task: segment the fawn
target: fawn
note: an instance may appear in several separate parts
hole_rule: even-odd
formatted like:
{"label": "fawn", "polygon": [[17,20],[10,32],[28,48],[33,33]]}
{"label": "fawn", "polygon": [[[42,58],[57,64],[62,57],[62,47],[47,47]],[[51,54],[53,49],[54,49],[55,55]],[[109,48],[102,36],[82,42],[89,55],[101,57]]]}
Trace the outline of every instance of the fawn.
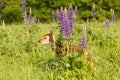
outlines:
{"label": "fawn", "polygon": [[[94,68],[94,65],[91,59],[90,59],[92,55],[90,51],[86,48],[82,48],[81,49],[80,44],[76,46],[72,47],[74,48],[68,47],[63,46],[60,42],[58,45],[56,44],[57,42],[52,32],[50,30],[48,33],[43,36],[43,38],[38,41],[38,43],[43,44],[50,44],[53,51],[58,55],[66,55],[68,53],[75,52],[83,50],[85,52],[84,57],[85,61],[93,68]],[[83,34],[84,33],[86,29],[84,26],[83,30]]]}
{"label": "fawn", "polygon": [[38,43],[43,44],[50,44],[52,49],[56,54],[61,55],[67,55],[65,54],[69,53],[80,50],[81,49],[79,45],[75,46],[72,48],[68,46],[63,46],[59,41],[57,45],[57,42],[52,32],[50,30],[48,33],[43,36],[43,38],[38,41]]}

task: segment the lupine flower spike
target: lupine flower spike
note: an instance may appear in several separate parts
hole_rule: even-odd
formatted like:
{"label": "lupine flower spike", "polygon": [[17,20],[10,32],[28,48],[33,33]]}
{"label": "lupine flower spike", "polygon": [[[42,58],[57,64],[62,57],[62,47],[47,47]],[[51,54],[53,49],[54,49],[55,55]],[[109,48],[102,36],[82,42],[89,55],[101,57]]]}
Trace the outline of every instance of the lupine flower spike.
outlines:
{"label": "lupine flower spike", "polygon": [[87,48],[87,42],[86,31],[86,27],[87,26],[83,25],[82,30],[82,37],[80,38],[81,44],[80,42],[80,46],[82,49]]}
{"label": "lupine flower spike", "polygon": [[75,6],[75,8],[74,13],[76,17],[78,14],[77,6]]}
{"label": "lupine flower spike", "polygon": [[29,23],[28,21],[29,24],[32,23],[32,11],[30,7],[29,15],[29,19],[28,17]]}
{"label": "lupine flower spike", "polygon": [[55,19],[55,14],[53,10],[51,14],[52,16],[52,20],[54,23]]}
{"label": "lupine flower spike", "polygon": [[92,17],[95,17],[96,13],[95,3],[93,3],[92,10]]}
{"label": "lupine flower spike", "polygon": [[66,18],[67,15],[67,11],[68,13],[66,6],[64,9],[64,15]]}
{"label": "lupine flower spike", "polygon": [[113,23],[116,22],[116,17],[113,9],[112,12],[111,18]]}
{"label": "lupine flower spike", "polygon": [[26,0],[22,0],[22,9],[23,17],[25,15],[26,9]]}
{"label": "lupine flower spike", "polygon": [[58,18],[59,14],[59,9],[57,9],[56,14],[56,18]]}
{"label": "lupine flower spike", "polygon": [[75,18],[74,11],[71,3],[68,9],[68,16],[70,24],[70,30],[72,34],[72,32],[73,26],[75,22]]}
{"label": "lupine flower spike", "polygon": [[87,48],[87,42],[86,31],[86,27],[87,26],[83,25],[82,30],[82,34],[80,47],[84,50],[85,54],[84,52],[84,58],[87,63],[94,69],[94,64],[92,60],[92,55],[91,50],[90,52]]}
{"label": "lupine flower spike", "polygon": [[65,38],[67,38],[69,41],[70,37],[70,36],[72,32],[73,25],[75,21],[75,17],[72,15],[74,15],[74,11],[72,6],[71,3],[68,9],[68,11],[66,7],[65,7],[63,11],[63,7],[60,8],[60,12],[58,13],[57,11],[57,16],[60,26],[61,32]]}
{"label": "lupine flower spike", "polygon": [[105,19],[103,26],[103,28],[105,28],[109,27],[110,24],[108,19]]}
{"label": "lupine flower spike", "polygon": [[12,27],[11,29],[13,32],[14,28],[14,24],[12,24]]}
{"label": "lupine flower spike", "polygon": [[24,24],[27,24],[28,22],[28,18],[26,17],[28,17],[26,12],[25,10],[24,19]]}
{"label": "lupine flower spike", "polygon": [[57,16],[60,26],[60,30],[62,34],[65,38],[66,40],[67,38],[67,43],[66,47],[69,53],[69,46],[70,38],[72,31],[73,25],[75,21],[75,19],[73,15],[74,15],[74,11],[72,6],[71,3],[68,9],[68,11],[66,7],[63,9],[63,7],[60,8],[60,12],[58,13],[57,11]]}
{"label": "lupine flower spike", "polygon": [[35,15],[34,17],[34,21],[36,24],[37,21],[37,17]]}

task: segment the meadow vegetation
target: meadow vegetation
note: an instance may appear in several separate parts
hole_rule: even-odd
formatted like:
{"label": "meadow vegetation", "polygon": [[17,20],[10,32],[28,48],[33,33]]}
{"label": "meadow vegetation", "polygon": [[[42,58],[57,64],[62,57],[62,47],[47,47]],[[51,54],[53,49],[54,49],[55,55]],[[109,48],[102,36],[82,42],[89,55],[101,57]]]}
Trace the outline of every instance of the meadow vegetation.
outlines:
{"label": "meadow vegetation", "polygon": [[[102,27],[103,23],[91,22],[87,23],[85,23],[87,28],[87,44],[88,48],[92,53],[93,54],[92,58],[94,63],[95,69],[93,69],[84,61],[83,52],[74,52],[65,56],[61,57],[57,56],[52,50],[49,44],[43,45],[38,44],[38,40],[45,34],[50,30],[52,31],[56,38],[57,38],[60,33],[58,24],[54,23],[47,24],[45,23],[39,24],[41,23],[26,25],[14,25],[14,29],[10,28],[13,26],[9,25],[5,25],[5,27],[3,30],[1,25],[0,28],[0,80],[119,80],[120,78],[120,35],[119,31],[120,27],[120,22],[112,23],[110,23],[110,26],[106,28]],[[80,43],[80,39],[82,32],[82,23],[78,22],[76,22],[73,29],[73,33],[71,36],[70,44],[75,45]]]}

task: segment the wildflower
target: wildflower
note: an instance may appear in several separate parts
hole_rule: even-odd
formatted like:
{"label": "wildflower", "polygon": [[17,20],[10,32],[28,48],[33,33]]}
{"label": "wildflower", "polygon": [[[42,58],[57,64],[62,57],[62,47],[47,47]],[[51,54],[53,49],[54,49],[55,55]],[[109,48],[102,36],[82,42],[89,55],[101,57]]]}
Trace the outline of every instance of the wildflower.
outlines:
{"label": "wildflower", "polygon": [[109,20],[107,19],[105,19],[103,26],[103,28],[109,27]]}
{"label": "wildflower", "polygon": [[14,24],[12,24],[12,27],[11,29],[13,32],[14,28]]}
{"label": "wildflower", "polygon": [[87,43],[86,30],[86,26],[83,26],[82,33],[82,37],[80,39],[81,42],[80,45],[81,48],[87,48]]}
{"label": "wildflower", "polygon": [[25,10],[24,19],[24,24],[27,24],[28,22],[28,17],[26,12]]}
{"label": "wildflower", "polygon": [[32,23],[32,11],[30,7],[30,9],[28,19],[28,24]]}
{"label": "wildflower", "polygon": [[22,0],[22,10],[23,16],[25,14],[26,10],[26,0]]}
{"label": "wildflower", "polygon": [[51,14],[52,16],[52,20],[54,23],[55,19],[55,14],[53,10]]}
{"label": "wildflower", "polygon": [[74,13],[76,17],[78,14],[77,6],[75,6],[75,8]]}
{"label": "wildflower", "polygon": [[69,41],[70,37],[70,33],[71,35],[70,28],[70,23],[68,17],[66,15],[65,20],[65,24],[66,24],[64,29],[65,35],[68,39]]}
{"label": "wildflower", "polygon": [[73,25],[75,21],[75,18],[74,11],[71,3],[68,9],[68,16],[70,23],[70,30],[72,34]]}
{"label": "wildflower", "polygon": [[35,15],[33,18],[33,22],[36,23],[37,21],[37,17]]}
{"label": "wildflower", "polygon": [[60,12],[58,15],[59,24],[60,24],[61,33],[64,35],[65,22],[64,11],[63,12],[63,7],[61,7]]}
{"label": "wildflower", "polygon": [[74,15],[74,11],[71,4],[70,5],[68,9],[68,11],[66,7],[65,7],[63,11],[63,7],[60,8],[60,12],[58,14],[57,12],[57,16],[60,26],[61,32],[64,36],[64,37],[68,39],[69,42],[70,36],[72,32],[73,25],[75,21],[75,19],[73,15]]}
{"label": "wildflower", "polygon": [[114,11],[113,9],[111,17],[113,18],[111,18],[113,23],[116,22],[116,17]]}
{"label": "wildflower", "polygon": [[59,9],[57,9],[56,14],[57,19],[59,16]]}
{"label": "wildflower", "polygon": [[64,9],[64,16],[67,16],[68,11],[66,7]]}
{"label": "wildflower", "polygon": [[96,13],[95,4],[93,4],[92,9],[92,17],[95,17]]}

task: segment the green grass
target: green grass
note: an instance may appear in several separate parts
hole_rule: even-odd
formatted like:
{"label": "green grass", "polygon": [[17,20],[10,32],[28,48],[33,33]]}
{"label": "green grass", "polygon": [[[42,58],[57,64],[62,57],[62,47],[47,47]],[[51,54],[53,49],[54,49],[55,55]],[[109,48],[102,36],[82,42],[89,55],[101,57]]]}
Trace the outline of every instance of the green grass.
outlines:
{"label": "green grass", "polygon": [[[20,25],[14,25],[15,28],[12,32],[11,27],[11,25],[6,25],[4,30],[3,30],[0,25],[0,80],[119,80],[120,78],[120,31],[119,33],[120,27],[120,23],[114,23],[116,24],[111,23],[109,28],[102,28],[102,23],[94,23],[90,22],[92,23],[86,23],[87,27],[87,37],[88,45],[87,43],[88,48],[93,54],[93,60],[96,70],[93,70],[84,60],[82,52],[75,52],[66,56],[60,57],[56,56],[49,45],[41,45],[36,42],[45,34],[50,30],[52,30],[56,38],[57,37],[58,37],[59,32],[59,28],[57,24],[34,24],[26,26]],[[74,27],[73,34],[71,37],[71,44],[74,45],[79,44],[79,40],[81,36],[81,32],[82,24],[80,24],[76,23]]]}

